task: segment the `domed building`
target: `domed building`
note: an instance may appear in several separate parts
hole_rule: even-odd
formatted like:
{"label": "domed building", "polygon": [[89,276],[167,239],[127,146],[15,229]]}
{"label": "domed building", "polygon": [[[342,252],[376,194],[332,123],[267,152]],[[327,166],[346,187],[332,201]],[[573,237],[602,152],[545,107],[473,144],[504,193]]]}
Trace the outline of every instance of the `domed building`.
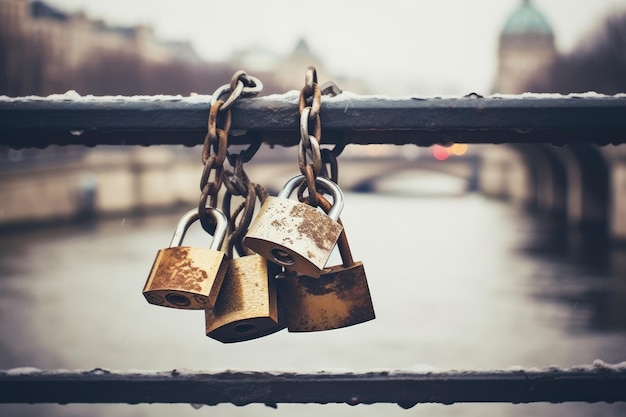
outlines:
{"label": "domed building", "polygon": [[499,60],[497,76],[494,89],[494,93],[517,94],[528,91],[529,82],[532,82],[536,89],[541,90],[543,85],[548,86],[549,82],[549,69],[556,58],[557,54],[552,28],[546,19],[529,0],[523,0],[517,9],[508,18],[501,33],[499,41]]}

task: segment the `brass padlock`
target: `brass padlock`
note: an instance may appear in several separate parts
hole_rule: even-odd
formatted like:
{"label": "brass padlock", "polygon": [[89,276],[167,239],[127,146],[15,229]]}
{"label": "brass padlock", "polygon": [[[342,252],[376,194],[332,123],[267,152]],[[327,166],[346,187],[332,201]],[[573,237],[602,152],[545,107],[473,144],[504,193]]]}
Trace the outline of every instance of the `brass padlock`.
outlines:
{"label": "brass padlock", "polygon": [[143,294],[149,303],[162,306],[183,309],[203,309],[214,306],[221,286],[228,267],[228,257],[226,253],[220,250],[228,229],[228,223],[225,215],[219,210],[215,208],[206,208],[207,212],[213,219],[216,225],[212,243],[209,248],[203,248],[180,246],[190,225],[198,219],[198,209],[194,209],[186,213],[180,220],[173,236],[169,247],[158,251],[146,283],[143,290]]}
{"label": "brass padlock", "polygon": [[306,178],[301,174],[289,180],[276,197],[268,197],[262,206],[257,216],[251,225],[243,241],[244,246],[290,271],[313,277],[319,276],[333,249],[342,230],[341,224],[337,221],[342,210],[344,202],[342,190],[333,182],[320,176],[315,180],[328,190],[333,198],[333,206],[326,215],[310,205],[288,198],[292,193]]}
{"label": "brass padlock", "polygon": [[[239,342],[265,336],[285,328],[287,324],[279,319],[277,292],[274,278],[277,272],[277,266],[270,263],[260,255],[246,251],[242,244],[242,238],[253,215],[257,196],[262,200],[267,194],[264,188],[248,182],[246,200],[232,215],[230,210],[232,193],[228,188],[222,201],[223,212],[228,214],[231,231],[225,246],[231,258],[235,248],[240,256],[231,260],[228,271],[225,277],[214,308],[205,310],[205,328],[207,336],[225,343]],[[242,213],[242,218],[237,226],[236,219]]]}
{"label": "brass padlock", "polygon": [[266,259],[256,253],[232,259],[214,308],[205,310],[206,336],[224,343],[229,343],[245,341],[269,335],[285,328],[287,323],[279,317],[279,313],[275,278],[278,267],[269,263]]}
{"label": "brass padlock", "polygon": [[[341,233],[337,245],[340,252],[343,264],[326,268],[318,278],[312,278],[307,276],[294,274],[284,274],[283,278],[277,279],[279,299],[285,313],[289,332],[307,332],[336,329],[361,323],[374,319],[375,315],[364,268],[362,262],[354,262],[351,253],[344,229]],[[322,196],[318,194],[318,204],[326,211],[330,209],[330,203]]]}

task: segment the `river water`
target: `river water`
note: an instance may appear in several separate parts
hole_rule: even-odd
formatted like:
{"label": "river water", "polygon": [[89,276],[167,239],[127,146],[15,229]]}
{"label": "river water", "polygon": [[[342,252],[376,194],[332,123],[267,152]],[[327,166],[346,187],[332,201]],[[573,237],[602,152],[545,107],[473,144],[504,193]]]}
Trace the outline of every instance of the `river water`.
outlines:
{"label": "river water", "polygon": [[[0,369],[31,366],[43,369],[130,369],[157,370],[186,369],[216,371],[228,369],[315,372],[319,370],[420,370],[427,366],[445,370],[482,370],[591,364],[596,358],[612,364],[626,360],[626,276],[605,261],[588,263],[557,250],[546,251],[547,229],[541,221],[502,202],[488,200],[479,195],[450,193],[435,195],[346,194],[346,205],[342,217],[355,259],[364,263],[377,316],[376,320],[348,328],[318,333],[279,333],[253,341],[224,345],[205,336],[203,313],[160,308],[147,303],[140,293],[156,252],[167,245],[181,213],[101,220],[87,226],[73,225],[0,234]],[[334,416],[406,415],[423,416],[626,416],[626,404],[534,404],[423,404],[406,411],[392,404],[350,406],[341,404],[319,405],[279,404],[277,411],[259,404],[240,407],[228,404],[195,409],[188,405],[80,405],[0,405],[0,415],[31,416],[287,416],[316,416],[321,413]],[[187,244],[205,245],[209,242],[198,230],[191,232]]]}

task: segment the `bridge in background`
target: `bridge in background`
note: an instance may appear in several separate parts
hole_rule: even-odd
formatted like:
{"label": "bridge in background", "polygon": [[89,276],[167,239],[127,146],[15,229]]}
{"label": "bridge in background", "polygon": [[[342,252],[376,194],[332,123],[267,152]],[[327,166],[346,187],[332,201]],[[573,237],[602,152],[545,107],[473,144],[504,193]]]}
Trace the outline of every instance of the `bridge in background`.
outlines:
{"label": "bridge in background", "polygon": [[[200,194],[198,186],[202,168],[199,148],[184,150],[161,147],[139,148],[128,149],[115,147],[95,149],[80,153],[70,152],[67,158],[62,157],[40,162],[30,159],[15,164],[12,170],[5,166],[0,172],[0,193],[4,202],[0,216],[0,226],[16,222],[43,221],[74,217],[91,208],[97,214],[107,215],[134,212],[146,212],[180,204],[190,206],[196,205]],[[340,187],[345,191],[367,192],[376,190],[376,183],[403,172],[434,171],[452,175],[466,181],[468,191],[477,190],[479,155],[451,158],[445,161],[439,161],[426,154],[408,159],[399,155],[375,157],[340,155],[338,159]],[[271,150],[247,163],[244,168],[252,181],[262,184],[274,195],[280,190],[288,179],[300,173],[296,154],[275,158]],[[45,206],[36,202],[46,201]]]}
{"label": "bridge in background", "polygon": [[[323,144],[369,145],[383,144],[428,146],[445,143],[465,143],[480,147],[481,163],[477,173],[480,192],[531,208],[562,221],[574,230],[603,229],[613,241],[626,241],[626,147],[626,97],[583,94],[578,96],[530,95],[513,97],[432,99],[359,97],[351,95],[324,98],[321,112]],[[159,97],[142,99],[61,97],[53,100],[24,98],[0,100],[0,125],[4,126],[0,144],[12,148],[44,147],[50,145],[125,145],[109,153],[117,155],[106,162],[101,159],[107,152],[97,153],[81,162],[86,170],[80,175],[70,166],[59,169],[61,188],[42,187],[47,174],[42,171],[20,187],[3,180],[3,218],[8,218],[11,213],[24,214],[15,202],[25,193],[37,191],[29,205],[40,216],[46,216],[47,206],[61,205],[73,210],[75,195],[98,184],[98,208],[105,212],[113,212],[135,207],[151,207],[167,201],[196,201],[198,189],[189,186],[190,178],[199,178],[200,163],[194,158],[176,165],[176,158],[157,146],[135,152],[128,145],[178,144],[191,146],[201,144],[205,131],[210,98]],[[232,109],[233,131],[248,133],[232,137],[231,145],[248,144],[257,141],[276,147],[293,147],[298,141],[297,95],[289,94],[240,100]],[[408,169],[425,161],[355,161],[352,169],[347,155],[342,155],[340,183],[344,188],[364,189],[391,169]],[[263,169],[251,174],[270,185],[299,172],[294,158],[293,166],[274,163],[275,172]],[[126,164],[127,168],[106,174],[104,166]],[[442,168],[452,165],[432,161],[432,167]],[[174,190],[171,194],[164,192],[168,185]],[[46,201],[46,206],[32,201]]]}

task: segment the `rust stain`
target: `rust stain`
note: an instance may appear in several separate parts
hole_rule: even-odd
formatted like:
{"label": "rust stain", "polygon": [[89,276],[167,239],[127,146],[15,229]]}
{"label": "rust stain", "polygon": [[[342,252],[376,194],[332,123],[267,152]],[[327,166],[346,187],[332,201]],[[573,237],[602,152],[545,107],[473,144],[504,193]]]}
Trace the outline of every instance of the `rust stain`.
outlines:
{"label": "rust stain", "polygon": [[341,226],[328,217],[320,213],[316,210],[304,204],[298,204],[293,207],[290,212],[290,217],[297,217],[303,219],[299,223],[297,229],[300,234],[308,237],[319,248],[324,251],[331,251],[336,242],[337,236],[341,230]]}
{"label": "rust stain", "polygon": [[177,247],[170,250],[163,256],[155,274],[155,281],[162,283],[167,283],[172,287],[187,291],[199,292],[203,289],[200,284],[208,279],[208,275],[206,271],[194,265],[193,258],[189,255],[190,247]]}
{"label": "rust stain", "polygon": [[375,315],[364,271],[362,264],[358,264],[348,269],[341,266],[330,268],[317,279],[304,276],[299,276],[286,281],[281,281],[281,295],[287,298],[289,326],[291,331],[314,331],[334,329],[350,326],[374,319]]}

